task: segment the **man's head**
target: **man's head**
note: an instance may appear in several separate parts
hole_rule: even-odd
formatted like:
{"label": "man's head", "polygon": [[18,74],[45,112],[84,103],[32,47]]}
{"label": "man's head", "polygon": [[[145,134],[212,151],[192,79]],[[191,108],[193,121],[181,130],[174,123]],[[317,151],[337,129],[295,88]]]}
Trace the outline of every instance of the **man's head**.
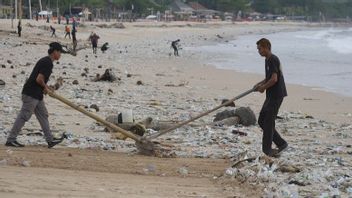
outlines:
{"label": "man's head", "polygon": [[271,44],[269,40],[265,38],[263,38],[256,42],[257,46],[258,52],[261,56],[265,56],[266,57],[271,54]]}
{"label": "man's head", "polygon": [[61,56],[61,53],[66,53],[66,52],[63,48],[61,44],[57,42],[53,42],[49,44],[49,48],[48,53],[54,60],[59,60]]}

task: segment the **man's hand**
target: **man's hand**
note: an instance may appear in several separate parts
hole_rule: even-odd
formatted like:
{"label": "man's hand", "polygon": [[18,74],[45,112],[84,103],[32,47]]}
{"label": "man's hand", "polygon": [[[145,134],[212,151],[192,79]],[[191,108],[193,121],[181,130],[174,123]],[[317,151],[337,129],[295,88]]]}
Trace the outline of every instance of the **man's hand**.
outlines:
{"label": "man's hand", "polygon": [[53,91],[55,90],[50,87],[46,85],[44,88],[43,92],[45,93],[43,94],[48,94],[50,92],[55,92]]}
{"label": "man's hand", "polygon": [[259,91],[259,88],[264,84],[261,82],[258,83],[253,86],[253,88],[255,91]]}
{"label": "man's hand", "polygon": [[256,92],[257,91],[261,93],[263,93],[265,91],[265,87],[263,86],[259,86],[256,88]]}

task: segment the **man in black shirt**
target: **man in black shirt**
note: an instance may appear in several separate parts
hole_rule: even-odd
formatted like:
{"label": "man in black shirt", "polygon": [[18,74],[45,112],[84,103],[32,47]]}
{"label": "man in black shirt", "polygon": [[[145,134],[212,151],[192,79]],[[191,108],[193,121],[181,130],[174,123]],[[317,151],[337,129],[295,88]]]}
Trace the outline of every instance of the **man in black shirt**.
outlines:
{"label": "man in black shirt", "polygon": [[48,144],[48,148],[50,148],[61,142],[62,142],[63,138],[58,139],[53,137],[50,128],[48,120],[48,112],[45,106],[43,99],[43,94],[45,94],[52,90],[47,84],[53,68],[53,61],[59,60],[61,56],[61,52],[65,52],[60,44],[56,42],[52,42],[54,43],[50,43],[48,52],[49,56],[44,57],[37,62],[29,78],[26,82],[23,88],[22,93],[22,98],[23,104],[14,124],[7,139],[6,146],[21,147],[25,146],[16,141],[18,135],[25,123],[29,120],[33,113],[34,113],[38,120],[40,124],[46,140]]}
{"label": "man in black shirt", "polygon": [[74,52],[76,52],[77,42],[76,36],[76,32],[77,32],[75,28],[73,29],[72,29],[71,33],[72,35],[73,49]]}
{"label": "man in black shirt", "polygon": [[56,29],[52,26],[50,26],[50,28],[52,32],[51,38],[52,37],[54,36],[57,37],[55,33],[56,31]]}
{"label": "man in black shirt", "polygon": [[[266,89],[266,99],[261,110],[258,122],[263,131],[262,149],[265,154],[272,157],[276,157],[284,150],[288,147],[288,143],[281,137],[275,128],[275,120],[284,97],[287,96],[287,92],[279,58],[271,53],[271,44],[268,39],[262,38],[256,43],[258,51],[261,56],[265,57],[265,79],[255,85],[256,91],[263,93]],[[272,142],[274,142],[278,149],[272,149]]]}
{"label": "man in black shirt", "polygon": [[179,56],[178,51],[178,44],[180,41],[180,39],[176,39],[178,40],[172,41],[171,46],[174,50],[174,54],[175,56]]}
{"label": "man in black shirt", "polygon": [[22,26],[21,25],[21,20],[19,20],[17,28],[18,28],[18,36],[21,37]]}

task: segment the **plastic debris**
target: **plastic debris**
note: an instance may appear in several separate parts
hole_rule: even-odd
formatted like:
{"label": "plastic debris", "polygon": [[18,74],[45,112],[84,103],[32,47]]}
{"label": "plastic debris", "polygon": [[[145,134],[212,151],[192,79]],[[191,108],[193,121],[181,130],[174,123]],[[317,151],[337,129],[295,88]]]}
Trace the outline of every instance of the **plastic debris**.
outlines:
{"label": "plastic debris", "polygon": [[187,168],[185,167],[181,167],[178,169],[178,173],[182,175],[183,176],[187,176],[189,173]]}
{"label": "plastic debris", "polygon": [[7,166],[8,162],[7,159],[4,159],[0,160],[0,166]]}

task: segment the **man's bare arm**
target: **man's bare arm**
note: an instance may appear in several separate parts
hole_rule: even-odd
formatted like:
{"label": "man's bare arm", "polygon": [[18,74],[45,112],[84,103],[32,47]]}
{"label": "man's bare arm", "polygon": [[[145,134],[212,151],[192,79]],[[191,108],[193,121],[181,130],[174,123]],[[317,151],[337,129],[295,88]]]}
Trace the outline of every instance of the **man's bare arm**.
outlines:
{"label": "man's bare arm", "polygon": [[37,84],[38,84],[44,89],[44,93],[46,94],[50,91],[52,91],[52,89],[48,86],[47,85],[45,82],[45,78],[43,74],[39,73],[36,79]]}

